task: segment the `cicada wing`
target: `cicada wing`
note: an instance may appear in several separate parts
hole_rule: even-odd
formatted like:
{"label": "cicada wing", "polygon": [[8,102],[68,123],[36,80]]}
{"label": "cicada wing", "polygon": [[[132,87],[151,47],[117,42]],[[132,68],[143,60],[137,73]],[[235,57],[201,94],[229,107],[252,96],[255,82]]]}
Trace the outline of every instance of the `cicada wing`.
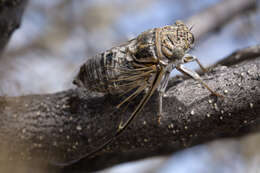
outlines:
{"label": "cicada wing", "polygon": [[[92,156],[103,149],[112,142],[118,136],[126,129],[131,122],[140,112],[153,94],[160,84],[162,77],[163,79],[164,71],[162,70],[160,70],[156,75],[153,81],[151,86],[148,91],[143,97],[140,102],[125,123],[120,123],[119,127],[115,134],[111,137],[102,145],[97,148],[93,151],[82,156],[78,159],[73,161],[62,164],[59,163],[58,166],[65,166],[70,165],[79,161],[85,158],[90,158],[88,157]],[[135,96],[141,93],[144,90],[139,90],[139,92],[134,94],[136,95]]]}
{"label": "cicada wing", "polygon": [[131,122],[136,116],[143,108],[153,94],[160,84],[162,77],[163,79],[164,71],[162,70],[158,72],[152,83],[152,85],[147,93],[145,94],[140,102],[133,112],[124,124],[122,122],[120,125],[116,134],[115,133],[115,137],[119,135]]}

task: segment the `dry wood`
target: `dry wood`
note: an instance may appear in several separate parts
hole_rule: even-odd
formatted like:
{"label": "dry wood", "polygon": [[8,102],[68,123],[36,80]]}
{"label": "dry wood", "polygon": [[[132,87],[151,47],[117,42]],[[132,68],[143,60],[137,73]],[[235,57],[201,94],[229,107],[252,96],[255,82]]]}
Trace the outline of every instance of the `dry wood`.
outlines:
{"label": "dry wood", "polygon": [[[161,124],[158,124],[156,113],[156,95],[150,100],[142,112],[124,133],[104,151],[100,152],[98,156],[88,160],[84,160],[74,166],[80,169],[91,171],[103,168],[126,161],[134,160],[155,155],[168,154],[189,147],[223,137],[232,137],[241,136],[250,132],[256,128],[259,124],[260,99],[260,79],[259,75],[260,59],[257,59],[237,65],[233,67],[219,67],[210,72],[203,78],[211,87],[224,95],[224,99],[217,98],[213,96],[206,90],[193,80],[186,80],[170,87],[167,98],[163,99],[165,103],[164,108],[165,113],[161,120]],[[0,130],[1,146],[8,146],[5,150],[7,154],[5,158],[20,159],[37,160],[38,156],[48,162],[65,162],[70,161],[79,157],[83,154],[90,151],[96,146],[102,144],[110,134],[116,131],[121,116],[127,116],[132,111],[133,107],[129,107],[124,115],[114,111],[115,104],[110,96],[96,96],[79,89],[73,89],[55,94],[41,95],[32,95],[10,98],[0,97],[0,109],[1,119]]]}

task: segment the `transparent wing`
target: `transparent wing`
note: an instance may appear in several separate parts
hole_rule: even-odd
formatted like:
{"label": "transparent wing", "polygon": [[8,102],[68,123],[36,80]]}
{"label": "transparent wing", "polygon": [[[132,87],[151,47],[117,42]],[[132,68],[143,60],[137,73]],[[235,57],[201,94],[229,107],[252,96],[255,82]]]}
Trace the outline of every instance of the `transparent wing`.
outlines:
{"label": "transparent wing", "polygon": [[[165,72],[164,70],[158,70],[157,68],[156,75],[152,81],[152,85],[150,86],[148,91],[143,97],[135,109],[125,123],[121,122],[116,133],[112,136],[102,145],[97,148],[91,152],[84,155],[80,158],[76,160],[62,164],[58,163],[59,166],[65,166],[70,165],[79,161],[85,158],[89,158],[91,156],[95,154],[103,149],[112,142],[125,130],[132,121],[140,112],[153,94],[160,84],[161,81]],[[135,97],[139,95],[147,86],[143,86],[141,85],[128,97],[119,104],[118,107],[119,107],[125,103],[130,101]]]}

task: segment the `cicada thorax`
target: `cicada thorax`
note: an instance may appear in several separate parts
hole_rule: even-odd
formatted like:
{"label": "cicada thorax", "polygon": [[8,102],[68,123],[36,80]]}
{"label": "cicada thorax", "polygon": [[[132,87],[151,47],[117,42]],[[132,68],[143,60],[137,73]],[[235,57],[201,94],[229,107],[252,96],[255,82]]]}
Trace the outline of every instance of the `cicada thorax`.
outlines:
{"label": "cicada thorax", "polygon": [[135,51],[132,51],[132,52],[136,58],[139,63],[143,62],[145,65],[146,61],[148,64],[149,62],[153,63],[157,63],[158,61],[156,54],[155,37],[155,29],[151,29],[147,31],[142,33],[136,38],[137,42],[136,41]]}

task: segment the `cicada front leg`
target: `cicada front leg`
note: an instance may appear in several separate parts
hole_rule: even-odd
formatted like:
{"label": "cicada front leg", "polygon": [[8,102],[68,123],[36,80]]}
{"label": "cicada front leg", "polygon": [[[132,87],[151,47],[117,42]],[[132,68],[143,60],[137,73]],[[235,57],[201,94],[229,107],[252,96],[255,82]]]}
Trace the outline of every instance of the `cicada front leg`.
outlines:
{"label": "cicada front leg", "polygon": [[172,70],[175,67],[171,66],[166,70],[166,71],[164,76],[159,87],[158,88],[159,95],[158,100],[158,122],[160,125],[160,121],[163,114],[163,98],[165,94],[166,88],[168,84],[170,76],[170,74]]}
{"label": "cicada front leg", "polygon": [[186,68],[181,64],[177,66],[176,65],[176,69],[182,73],[187,75],[194,79],[204,86],[206,88],[214,95],[220,97],[224,97],[224,96],[212,90],[202,79],[195,71],[190,70]]}
{"label": "cicada front leg", "polygon": [[196,62],[205,74],[208,70],[200,63],[200,62],[195,56],[188,54],[186,54],[183,58],[184,63],[186,63],[196,61]]}

